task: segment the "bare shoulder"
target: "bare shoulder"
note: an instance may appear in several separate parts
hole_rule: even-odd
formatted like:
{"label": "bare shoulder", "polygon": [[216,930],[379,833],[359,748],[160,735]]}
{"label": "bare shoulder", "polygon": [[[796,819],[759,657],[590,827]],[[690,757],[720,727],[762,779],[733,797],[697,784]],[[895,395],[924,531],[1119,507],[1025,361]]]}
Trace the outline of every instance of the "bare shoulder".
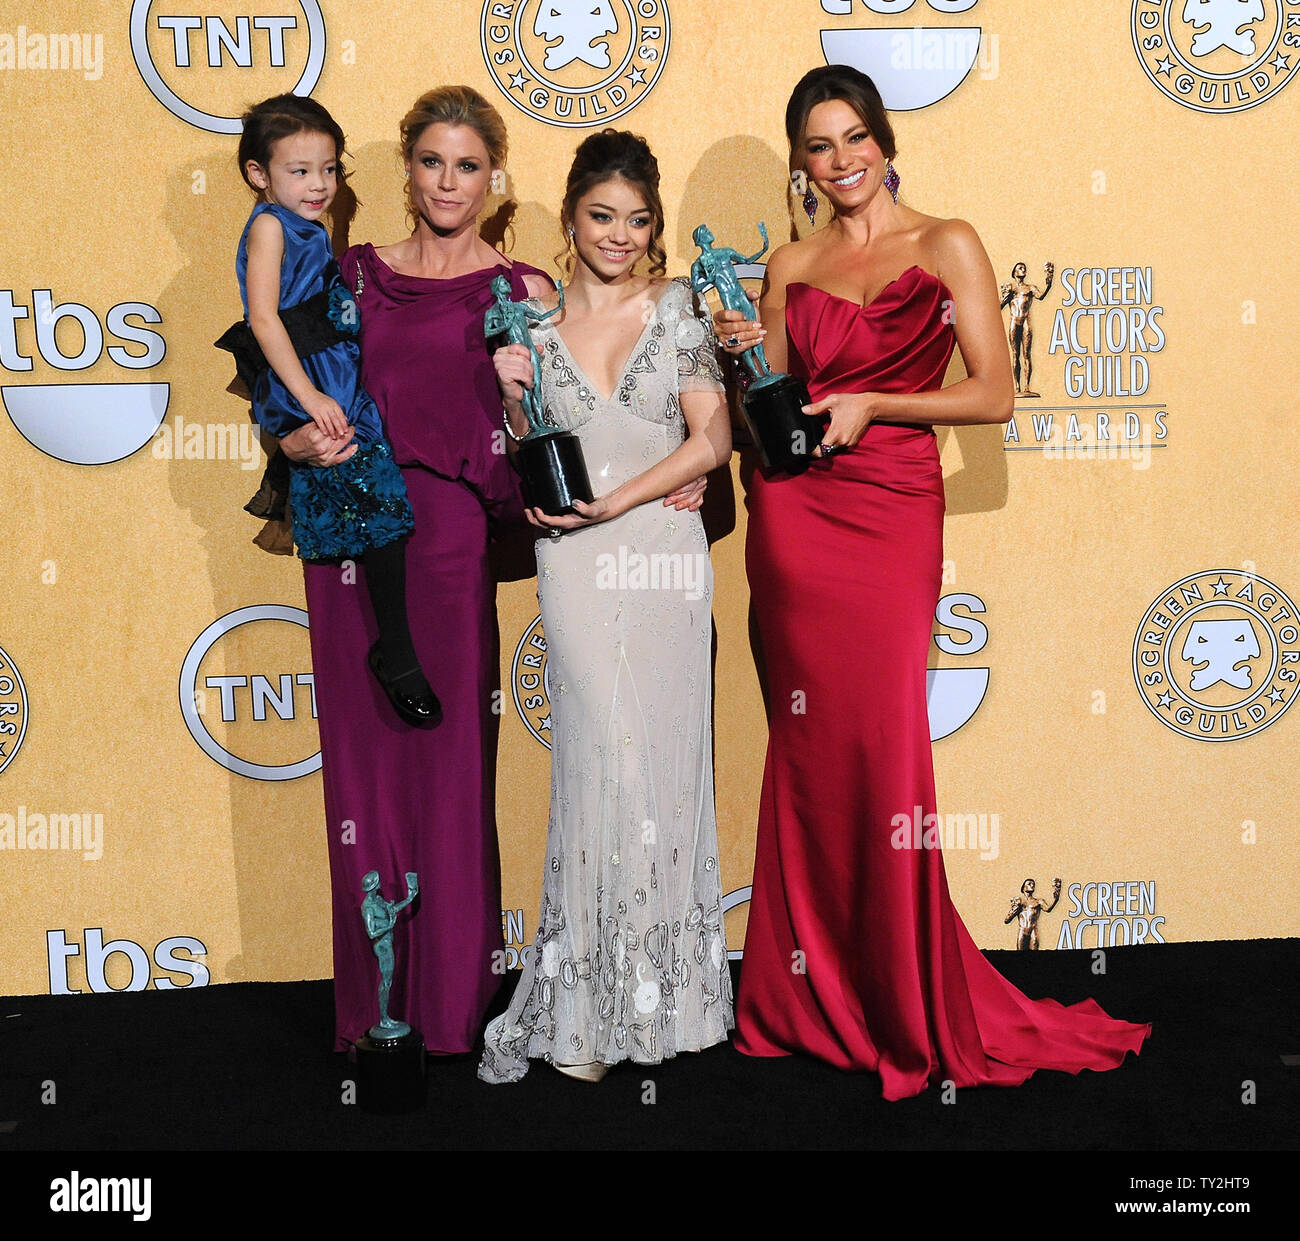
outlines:
{"label": "bare shoulder", "polygon": [[283,226],[273,211],[265,211],[258,214],[252,222],[248,234],[250,242],[265,243],[283,239]]}
{"label": "bare shoulder", "polygon": [[982,270],[989,265],[987,254],[976,230],[968,221],[959,218],[945,219],[934,218],[928,221],[922,232],[923,243],[933,256],[940,277]]}
{"label": "bare shoulder", "polygon": [[813,237],[783,244],[772,251],[768,257],[766,270],[769,287],[782,287],[798,276],[814,261],[816,252],[821,247],[813,242]]}

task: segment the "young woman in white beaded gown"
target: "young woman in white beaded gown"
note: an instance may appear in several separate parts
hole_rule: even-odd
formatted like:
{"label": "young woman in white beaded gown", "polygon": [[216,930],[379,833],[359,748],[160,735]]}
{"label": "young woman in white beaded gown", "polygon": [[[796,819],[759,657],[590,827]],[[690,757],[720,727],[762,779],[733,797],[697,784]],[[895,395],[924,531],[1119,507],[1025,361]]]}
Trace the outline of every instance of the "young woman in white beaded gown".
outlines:
{"label": "young woman in white beaded gown", "polygon": [[[730,458],[730,431],[712,323],[686,282],[634,275],[636,263],[649,253],[652,273],[665,269],[657,165],[643,139],[607,129],[582,142],[570,172],[561,217],[574,258],[563,311],[533,331],[541,353],[543,404],[552,422],[579,435],[596,499],[573,516],[550,518],[536,509],[538,594],[547,643],[553,745],[551,797],[539,923],[520,981],[506,1012],[488,1025],[479,1077],[491,1083],[518,1081],[532,1058],[543,1058],[570,1075],[596,1081],[616,1062],[654,1063],[724,1041],[734,1021],[723,929],[712,773],[711,694],[711,565],[700,514],[665,505],[661,498]],[[506,409],[516,434],[526,430],[519,401],[534,372],[526,348],[507,345],[495,357]]]}

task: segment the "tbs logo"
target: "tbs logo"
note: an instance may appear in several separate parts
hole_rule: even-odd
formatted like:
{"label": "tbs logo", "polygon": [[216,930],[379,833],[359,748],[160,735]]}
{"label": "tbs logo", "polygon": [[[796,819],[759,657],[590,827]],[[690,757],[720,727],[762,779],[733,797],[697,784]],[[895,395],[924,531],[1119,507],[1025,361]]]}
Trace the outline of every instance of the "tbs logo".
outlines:
{"label": "tbs logo", "polygon": [[[156,989],[165,990],[208,985],[210,973],[206,965],[193,958],[206,956],[207,948],[201,941],[190,936],[172,936],[158,943],[153,952],[153,960],[142,945],[127,939],[104,941],[102,928],[89,928],[84,931],[84,961],[86,982],[91,993],[145,990],[152,980]],[[69,985],[68,960],[81,955],[82,950],[75,940],[69,942],[63,930],[46,931],[50,995],[80,994],[80,989]],[[129,976],[124,985],[115,986],[109,981],[107,965],[111,957],[121,955],[129,965]],[[164,973],[183,975],[188,981],[178,982],[168,977],[153,978],[154,965]],[[190,955],[177,957],[178,950]]]}
{"label": "tbs logo", "polygon": [[[870,77],[880,92],[885,106],[893,112],[926,108],[949,96],[964,82],[979,59],[983,77],[996,76],[997,36],[983,41],[980,26],[909,25],[888,25],[865,28],[834,28],[821,30],[821,44],[826,63],[851,65]],[[858,6],[880,17],[900,15],[914,9],[921,0],[821,0],[821,11],[832,16],[853,16]],[[964,14],[976,8],[980,0],[925,0],[925,8],[942,16]]]}
{"label": "tbs logo", "polygon": [[[72,464],[101,465],[127,458],[149,442],[166,415],[169,396],[168,383],[111,381],[94,383],[0,384],[0,400],[17,430],[35,447],[50,456]],[[59,371],[84,371],[105,358],[127,371],[140,371],[159,365],[167,349],[162,334],[145,325],[162,323],[159,310],[144,301],[123,301],[109,308],[102,321],[92,308],[74,301],[55,302],[51,289],[33,289],[29,302],[10,289],[0,289],[0,367],[17,375],[33,371],[37,355],[47,365]]]}
{"label": "tbs logo", "polygon": [[[153,96],[176,117],[198,128],[227,135],[241,132],[240,115],[251,98],[279,93],[310,95],[320,78],[326,51],[326,29],[319,0],[277,0],[273,3],[247,2],[248,13],[231,18],[194,12],[194,5],[165,0],[133,0],[130,18],[131,50],[138,71]],[[249,71],[256,71],[258,87],[250,96]]]}
{"label": "tbs logo", "polygon": [[[989,666],[970,666],[962,663],[958,667],[927,668],[927,701],[931,741],[937,741],[950,735],[965,725],[974,715],[983,701],[989,684],[990,670]],[[934,645],[944,654],[961,660],[982,652],[989,639],[989,629],[977,616],[986,612],[985,604],[977,595],[960,592],[942,596],[936,609],[935,621],[939,629],[933,636]]]}

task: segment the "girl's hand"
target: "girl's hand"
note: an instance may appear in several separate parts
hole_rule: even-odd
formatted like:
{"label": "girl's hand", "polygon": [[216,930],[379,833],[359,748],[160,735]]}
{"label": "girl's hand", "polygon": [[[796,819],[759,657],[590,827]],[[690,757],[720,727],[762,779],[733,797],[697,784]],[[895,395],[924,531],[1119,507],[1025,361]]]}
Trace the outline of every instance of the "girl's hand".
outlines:
{"label": "girl's hand", "polygon": [[540,529],[548,530],[557,529],[563,531],[572,530],[599,523],[616,515],[608,497],[597,497],[589,504],[575,499],[574,506],[578,513],[553,516],[546,514],[539,508],[529,508],[524,511],[529,522]]}
{"label": "girl's hand", "polygon": [[[519,344],[509,344],[498,349],[492,357],[496,371],[498,384],[504,400],[508,405],[517,406],[522,403],[524,390],[532,388],[534,379],[533,364],[527,347]],[[539,355],[541,347],[535,346]]]}
{"label": "girl's hand", "polygon": [[[802,407],[802,413],[813,416],[830,414],[830,420],[822,435],[821,444],[841,451],[856,447],[875,415],[877,393],[843,393],[832,395]],[[819,446],[814,455],[829,456]]]}
{"label": "girl's hand", "polygon": [[331,437],[314,423],[308,423],[285,436],[279,441],[281,450],[292,461],[308,464],[320,468],[328,468],[347,460],[357,452],[358,445],[354,442],[355,428],[348,425],[342,437]]}
{"label": "girl's hand", "polygon": [[748,320],[742,312],[723,308],[714,315],[714,326],[721,347],[732,356],[738,356],[746,350],[762,342],[767,332],[760,322]]}
{"label": "girl's hand", "polygon": [[704,493],[707,486],[707,477],[701,476],[664,497],[663,502],[664,507],[673,507],[680,511],[695,511],[702,506]]}
{"label": "girl's hand", "polygon": [[333,439],[341,439],[348,427],[346,415],[336,400],[326,394],[316,391],[302,402],[303,408],[316,426]]}

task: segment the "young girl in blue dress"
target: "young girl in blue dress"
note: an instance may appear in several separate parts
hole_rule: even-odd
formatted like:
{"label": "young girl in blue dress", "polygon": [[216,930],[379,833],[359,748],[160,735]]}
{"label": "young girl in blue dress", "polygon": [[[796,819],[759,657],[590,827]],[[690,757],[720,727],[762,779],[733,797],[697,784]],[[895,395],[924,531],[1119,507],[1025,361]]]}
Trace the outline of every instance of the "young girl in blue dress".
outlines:
{"label": "young girl in blue dress", "polygon": [[321,216],[329,209],[341,181],[344,134],[325,108],[309,98],[283,94],[261,102],[244,115],[238,157],[241,174],[260,199],[241,234],[235,265],[246,319],[233,326],[217,344],[234,352],[239,372],[251,392],[254,415],[262,429],[279,438],[312,421],[331,437],[340,438],[353,425],[358,450],[348,459],[327,469],[291,462],[288,500],[299,557],[308,560],[352,559],[361,562],[380,637],[369,653],[369,665],[401,718],[416,727],[434,727],[441,719],[441,708],[426,679],[413,646],[406,613],[404,539],[415,528],[405,485],[383,430],[378,408],[360,381],[359,310],[340,275]]}

